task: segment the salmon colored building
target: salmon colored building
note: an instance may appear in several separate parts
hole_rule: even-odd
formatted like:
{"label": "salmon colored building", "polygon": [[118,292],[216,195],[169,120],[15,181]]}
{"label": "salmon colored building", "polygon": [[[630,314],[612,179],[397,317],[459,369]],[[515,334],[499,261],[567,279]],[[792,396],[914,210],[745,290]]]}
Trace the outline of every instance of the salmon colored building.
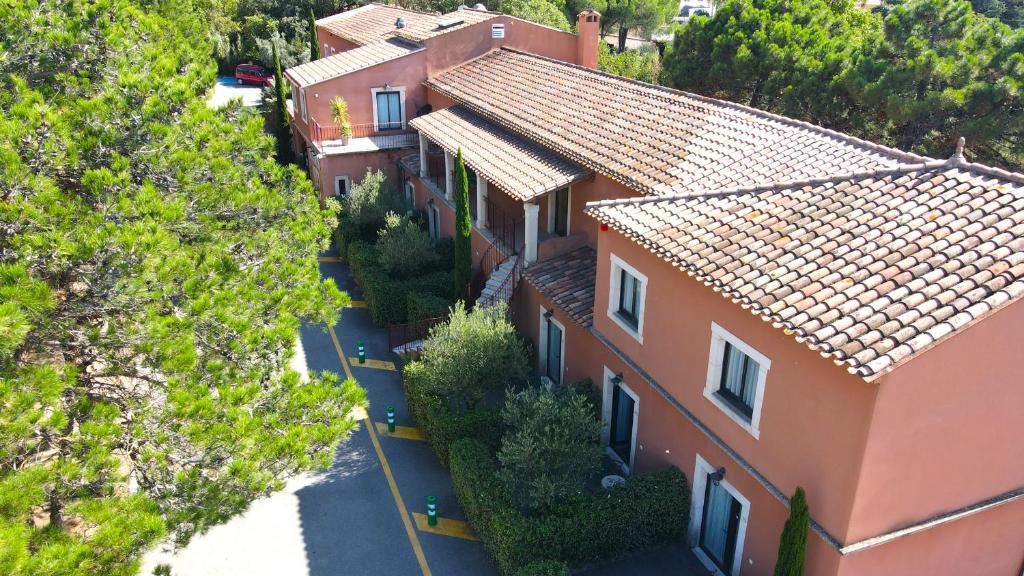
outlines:
{"label": "salmon colored building", "polygon": [[[318,21],[325,58],[290,70],[296,144],[306,152],[323,197],[342,192],[369,167],[385,169],[400,182],[410,203],[426,212],[433,238],[454,233],[452,157],[460,148],[470,175],[475,266],[489,279],[477,301],[509,300],[516,326],[535,343],[537,372],[555,385],[590,378],[602,395],[603,442],[625,474],[672,465],[685,472],[693,490],[686,543],[713,574],[771,575],[792,492],[803,487],[812,513],[805,573],[812,575],[1020,575],[1024,567],[1024,381],[1017,364],[1024,355],[1024,175],[966,162],[961,145],[948,160],[918,156],[742,106],[596,72],[599,13],[583,12],[575,36],[484,10],[465,9],[441,16],[372,5]],[[329,102],[336,95],[347,99],[355,124],[372,127],[342,144],[330,119]]]}

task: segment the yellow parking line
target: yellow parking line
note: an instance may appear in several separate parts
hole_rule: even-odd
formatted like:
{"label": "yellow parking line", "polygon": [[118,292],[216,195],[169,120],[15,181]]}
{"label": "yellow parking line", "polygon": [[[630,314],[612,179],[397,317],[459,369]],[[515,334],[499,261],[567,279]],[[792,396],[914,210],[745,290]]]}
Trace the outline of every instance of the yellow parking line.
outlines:
{"label": "yellow parking line", "polygon": [[380,435],[411,440],[425,441],[426,439],[424,433],[420,428],[403,426],[395,426],[395,432],[388,432],[386,423],[380,422],[375,423],[377,431]]}
{"label": "yellow parking line", "polygon": [[364,301],[360,300],[351,300],[347,307],[352,308],[366,308],[368,304]]}
{"label": "yellow parking line", "polygon": [[354,366],[362,368],[370,368],[391,371],[397,370],[393,362],[370,359],[366,359],[364,363],[360,364],[357,357],[349,357],[349,362]]}
{"label": "yellow parking line", "polygon": [[[363,420],[371,439],[376,454],[380,462],[395,503],[404,525],[409,540],[421,570],[423,576],[432,576],[430,569],[401,495],[387,459],[382,449],[374,427],[368,419]],[[328,326],[329,332],[345,374],[348,378],[352,378],[351,369],[335,332],[332,326]]]}
{"label": "yellow parking line", "polygon": [[340,258],[336,256],[321,256],[317,258],[319,262],[329,262],[336,263],[341,262]]}
{"label": "yellow parking line", "polygon": [[436,526],[429,526],[426,515],[414,512],[413,516],[415,520],[417,529],[421,531],[430,533],[476,541],[479,540],[475,534],[466,522],[457,520],[438,517]]}

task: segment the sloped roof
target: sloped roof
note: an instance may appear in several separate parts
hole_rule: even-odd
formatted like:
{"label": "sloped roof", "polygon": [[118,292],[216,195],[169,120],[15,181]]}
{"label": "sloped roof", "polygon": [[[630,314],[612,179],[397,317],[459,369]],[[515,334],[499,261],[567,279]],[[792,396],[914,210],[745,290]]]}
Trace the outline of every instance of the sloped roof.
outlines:
{"label": "sloped roof", "polygon": [[461,103],[478,114],[644,194],[667,195],[696,190],[712,190],[891,167],[903,162],[921,162],[927,159],[755,109],[618,77],[564,62],[503,48],[486,54],[426,81],[430,88]]}
{"label": "sloped roof", "polygon": [[573,321],[585,328],[592,325],[593,310],[595,297],[596,273],[596,251],[589,247],[583,247],[531,265],[526,268],[524,274],[527,280],[556,305],[567,313]]}
{"label": "sloped roof", "polygon": [[[354,9],[321,19],[316,21],[317,25],[342,38],[360,45],[367,45],[398,36],[415,41],[422,41],[435,36],[496,17],[501,14],[469,9],[458,10],[447,14],[430,13],[417,11],[394,6],[371,3]],[[395,24],[400,17],[404,22],[404,28],[398,28]]]}
{"label": "sloped roof", "polygon": [[958,158],[835,178],[674,197],[615,200],[588,204],[586,212],[639,243],[688,274],[867,380],[872,380],[989,313],[1024,294],[1024,175],[966,163]]}
{"label": "sloped roof", "polygon": [[520,201],[529,201],[589,176],[590,171],[483,119],[461,106],[453,106],[413,119],[409,125],[454,155],[461,146],[464,162],[490,183]]}
{"label": "sloped roof", "polygon": [[287,69],[285,74],[294,80],[299,86],[304,87],[393,60],[424,49],[422,45],[400,38],[389,38],[389,39],[339,53]]}

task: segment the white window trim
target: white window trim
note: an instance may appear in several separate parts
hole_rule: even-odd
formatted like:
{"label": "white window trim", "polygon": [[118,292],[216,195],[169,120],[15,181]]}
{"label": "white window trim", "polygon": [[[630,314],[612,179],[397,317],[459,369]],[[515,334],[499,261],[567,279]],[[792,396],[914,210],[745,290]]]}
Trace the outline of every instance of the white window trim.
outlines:
{"label": "white window trim", "polygon": [[[705,398],[718,407],[735,422],[758,440],[760,432],[759,428],[767,374],[771,365],[770,359],[714,322],[711,323],[711,341],[706,382],[703,394]],[[756,361],[759,367],[754,402],[750,422],[717,394],[720,385],[724,359],[725,345],[726,341]]]}
{"label": "white window trim", "polygon": [[[546,365],[548,354],[548,332],[546,329],[546,324],[549,320],[545,318],[545,314],[549,311],[543,306],[539,306],[538,359],[538,371],[545,375],[542,377],[546,379]],[[564,325],[552,316],[549,321],[558,327],[562,334],[560,344],[560,362],[559,371],[560,379],[564,384],[565,368],[565,349],[566,333]]]}
{"label": "white window trim", "polygon": [[[548,194],[547,211],[547,232],[553,235],[555,226],[555,195],[557,190]],[[572,185],[568,186],[567,199],[566,237],[571,235],[572,193]]]}
{"label": "white window trim", "polygon": [[741,505],[741,512],[736,541],[733,564],[728,575],[724,574],[710,558],[704,553],[699,544],[700,531],[703,521],[703,510],[708,474],[714,473],[716,469],[712,466],[698,453],[693,478],[693,487],[691,501],[690,523],[687,536],[688,544],[704,565],[717,576],[738,576],[742,563],[746,529],[748,524],[750,501],[746,498],[732,485],[724,479],[718,484],[727,490]]}
{"label": "white window trim", "polygon": [[[435,241],[440,239],[440,210],[436,204],[428,204],[428,226],[429,236]],[[437,236],[434,233],[436,226]]]}
{"label": "white window trim", "polygon": [[325,42],[323,45],[323,50],[321,56],[322,57],[326,57],[330,48],[328,43]]}
{"label": "white window trim", "polygon": [[611,381],[617,375],[605,365],[602,392],[602,422],[601,441],[608,456],[621,464],[626,474],[630,474],[635,467],[638,426],[640,415],[639,407],[640,403],[639,396],[622,381],[618,384],[634,401],[634,414],[631,435],[630,457],[628,462],[624,462],[621,458],[610,446],[611,413],[612,397],[615,385]]}
{"label": "white window trim", "polygon": [[[611,252],[610,257],[610,290],[607,311],[608,317],[627,333],[643,345],[644,310],[647,292],[648,277]],[[618,316],[618,305],[621,288],[621,274],[623,270],[639,280],[641,293],[639,303],[637,328],[634,328]]]}
{"label": "white window trim", "polygon": [[336,51],[334,47],[330,47],[330,51],[331,55],[337,54],[336,53]]}
{"label": "white window trim", "polygon": [[409,209],[415,208],[416,202],[415,186],[411,180],[407,180],[405,184],[405,189],[406,199],[409,205]]}
{"label": "white window trim", "polygon": [[308,118],[307,111],[305,89],[300,87],[299,92],[300,96],[299,101],[299,105],[301,116],[304,122],[308,122]]}
{"label": "white window trim", "polygon": [[402,122],[402,130],[406,129],[406,95],[405,88],[400,86],[390,86],[386,87],[381,87],[371,88],[371,94],[373,113],[374,132],[379,131],[378,119],[377,96],[378,92],[398,92],[400,100],[400,114]]}
{"label": "white window trim", "polygon": [[334,179],[334,195],[340,198],[344,195],[340,193],[339,182],[345,182],[345,190],[351,192],[351,181],[348,175],[336,175]]}

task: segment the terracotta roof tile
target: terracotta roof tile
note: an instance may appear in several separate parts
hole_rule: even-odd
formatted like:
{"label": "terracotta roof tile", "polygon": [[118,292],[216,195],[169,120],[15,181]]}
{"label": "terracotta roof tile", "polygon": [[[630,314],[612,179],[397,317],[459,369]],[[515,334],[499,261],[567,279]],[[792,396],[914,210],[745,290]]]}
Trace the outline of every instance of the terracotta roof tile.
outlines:
{"label": "terracotta roof tile", "polygon": [[301,87],[308,86],[399,58],[423,50],[422,45],[400,38],[392,38],[339,53],[287,69],[285,73]]}
{"label": "terracotta roof tile", "polygon": [[809,181],[672,197],[604,201],[588,204],[586,211],[740,305],[865,378],[871,380],[1024,293],[1024,176],[954,160]]}
{"label": "terracotta roof tile", "polygon": [[524,273],[527,280],[578,324],[586,328],[592,325],[592,320],[595,292],[596,266],[596,253],[592,248],[583,247],[534,264],[526,268]]}
{"label": "terracotta roof tile", "polygon": [[[446,14],[428,13],[392,6],[371,3],[361,7],[317,20],[317,25],[341,38],[360,45],[367,45],[398,36],[415,41],[422,41],[447,32],[494,18],[501,14],[468,9],[459,10]],[[401,17],[405,24],[403,28],[397,28],[396,23]]]}
{"label": "terracotta roof tile", "polygon": [[478,116],[461,106],[454,106],[413,119],[409,125],[454,155],[461,146],[464,162],[490,183],[520,201],[529,201],[589,176],[591,172]]}
{"label": "terracotta roof tile", "polygon": [[430,88],[463,104],[478,114],[644,194],[674,194],[698,190],[704,191],[892,167],[902,162],[919,162],[927,159],[846,136],[819,127],[738,105],[618,77],[574,65],[505,48],[486,54],[426,81]]}

